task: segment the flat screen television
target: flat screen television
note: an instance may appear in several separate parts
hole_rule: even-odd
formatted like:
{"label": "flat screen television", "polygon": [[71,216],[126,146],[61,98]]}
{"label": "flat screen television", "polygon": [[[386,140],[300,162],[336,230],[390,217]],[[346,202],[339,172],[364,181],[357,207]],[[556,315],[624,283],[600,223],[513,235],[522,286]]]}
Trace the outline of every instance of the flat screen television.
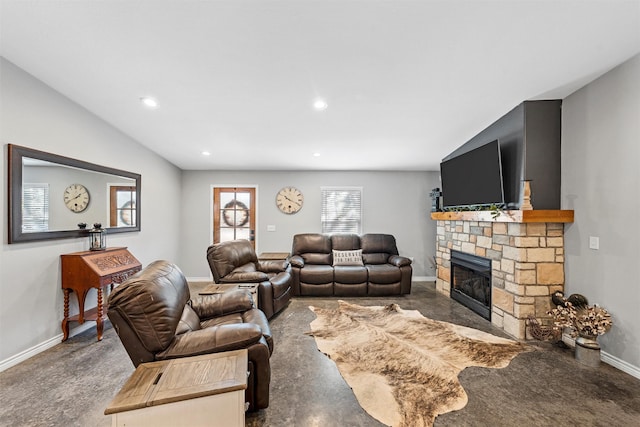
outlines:
{"label": "flat screen television", "polygon": [[443,208],[450,208],[476,206],[489,206],[493,204],[500,206],[504,204],[504,197],[501,160],[499,141],[495,140],[460,155],[445,161],[440,164],[443,203]]}

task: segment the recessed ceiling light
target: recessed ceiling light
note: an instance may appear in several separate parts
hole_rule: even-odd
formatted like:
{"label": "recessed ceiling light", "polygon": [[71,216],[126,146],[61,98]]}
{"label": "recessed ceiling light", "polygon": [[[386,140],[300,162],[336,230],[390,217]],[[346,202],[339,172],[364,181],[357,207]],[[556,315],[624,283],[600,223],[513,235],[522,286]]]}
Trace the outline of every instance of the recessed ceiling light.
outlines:
{"label": "recessed ceiling light", "polygon": [[314,152],[316,153],[313,153],[314,158],[315,157],[319,157],[321,154],[318,152]]}
{"label": "recessed ceiling light", "polygon": [[321,111],[327,109],[328,105],[323,99],[317,99],[314,103],[313,105],[316,110]]}
{"label": "recessed ceiling light", "polygon": [[204,156],[210,156],[211,153],[207,151],[202,151],[201,155],[202,154]]}
{"label": "recessed ceiling light", "polygon": [[156,108],[158,107],[158,103],[157,102],[154,98],[148,97],[143,97],[139,99],[144,105],[150,108]]}

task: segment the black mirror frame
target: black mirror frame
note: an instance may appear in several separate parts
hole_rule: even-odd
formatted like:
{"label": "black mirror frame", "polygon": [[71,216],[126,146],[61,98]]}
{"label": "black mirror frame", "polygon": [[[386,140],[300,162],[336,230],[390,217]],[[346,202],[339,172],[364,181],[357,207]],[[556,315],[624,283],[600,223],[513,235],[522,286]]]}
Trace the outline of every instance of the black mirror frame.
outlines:
{"label": "black mirror frame", "polygon": [[95,164],[71,158],[37,150],[8,143],[8,185],[9,189],[8,224],[9,231],[8,236],[8,244],[13,243],[83,237],[88,236],[88,230],[82,230],[78,229],[27,233],[22,233],[22,190],[23,158],[27,157],[82,169],[134,179],[136,183],[136,225],[129,227],[114,227],[106,228],[108,234],[117,233],[140,231],[141,227],[141,175],[134,173]]}

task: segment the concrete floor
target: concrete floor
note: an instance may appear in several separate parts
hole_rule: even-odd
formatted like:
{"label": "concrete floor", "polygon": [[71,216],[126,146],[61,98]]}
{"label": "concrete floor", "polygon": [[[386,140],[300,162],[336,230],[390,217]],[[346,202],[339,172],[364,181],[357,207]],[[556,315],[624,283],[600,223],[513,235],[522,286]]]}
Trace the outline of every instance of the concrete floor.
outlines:
{"label": "concrete floor", "polygon": [[[529,342],[536,350],[518,356],[505,369],[468,368],[460,374],[460,380],[470,398],[465,409],[438,416],[435,426],[546,426],[569,425],[592,426],[640,426],[640,380],[605,364],[592,368],[579,364],[573,357],[573,352],[547,343]],[[102,342],[95,342],[95,328],[72,338],[0,374],[0,426],[111,426],[111,419],[102,413],[134,369],[113,328],[107,326]],[[294,298],[288,307],[271,321],[275,349],[271,359],[272,369],[270,408],[246,416],[247,426],[382,426],[362,410],[332,361],[318,351],[313,338],[305,334],[314,316],[307,306],[331,307],[336,305],[336,298]],[[395,302],[405,309],[417,309],[428,317],[472,327],[501,336],[506,336],[486,321],[456,302],[436,293],[433,283],[415,283],[411,295],[391,298],[360,298],[347,300],[366,305],[379,305]],[[192,291],[196,294],[199,285],[194,284]]]}

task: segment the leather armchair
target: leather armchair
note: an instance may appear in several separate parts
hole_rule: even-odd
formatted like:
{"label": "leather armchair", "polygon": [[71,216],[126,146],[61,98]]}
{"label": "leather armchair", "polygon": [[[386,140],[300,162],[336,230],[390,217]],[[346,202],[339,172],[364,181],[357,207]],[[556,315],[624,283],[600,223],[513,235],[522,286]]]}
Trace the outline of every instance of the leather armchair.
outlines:
{"label": "leather armchair", "polygon": [[207,258],[215,283],[258,283],[258,289],[259,307],[269,319],[285,307],[288,303],[292,296],[291,287],[292,280],[291,273],[291,268],[287,260],[259,260],[249,240],[234,240],[211,245],[207,250]]}
{"label": "leather armchair", "polygon": [[110,294],[108,316],[133,363],[137,367],[140,363],[242,349],[248,349],[248,387],[244,393],[250,411],[265,408],[269,405],[270,365],[269,359],[273,349],[273,342],[269,325],[264,313],[254,308],[251,293],[241,290],[191,299],[186,279],[178,267],[166,261],[155,261],[119,286]]}

